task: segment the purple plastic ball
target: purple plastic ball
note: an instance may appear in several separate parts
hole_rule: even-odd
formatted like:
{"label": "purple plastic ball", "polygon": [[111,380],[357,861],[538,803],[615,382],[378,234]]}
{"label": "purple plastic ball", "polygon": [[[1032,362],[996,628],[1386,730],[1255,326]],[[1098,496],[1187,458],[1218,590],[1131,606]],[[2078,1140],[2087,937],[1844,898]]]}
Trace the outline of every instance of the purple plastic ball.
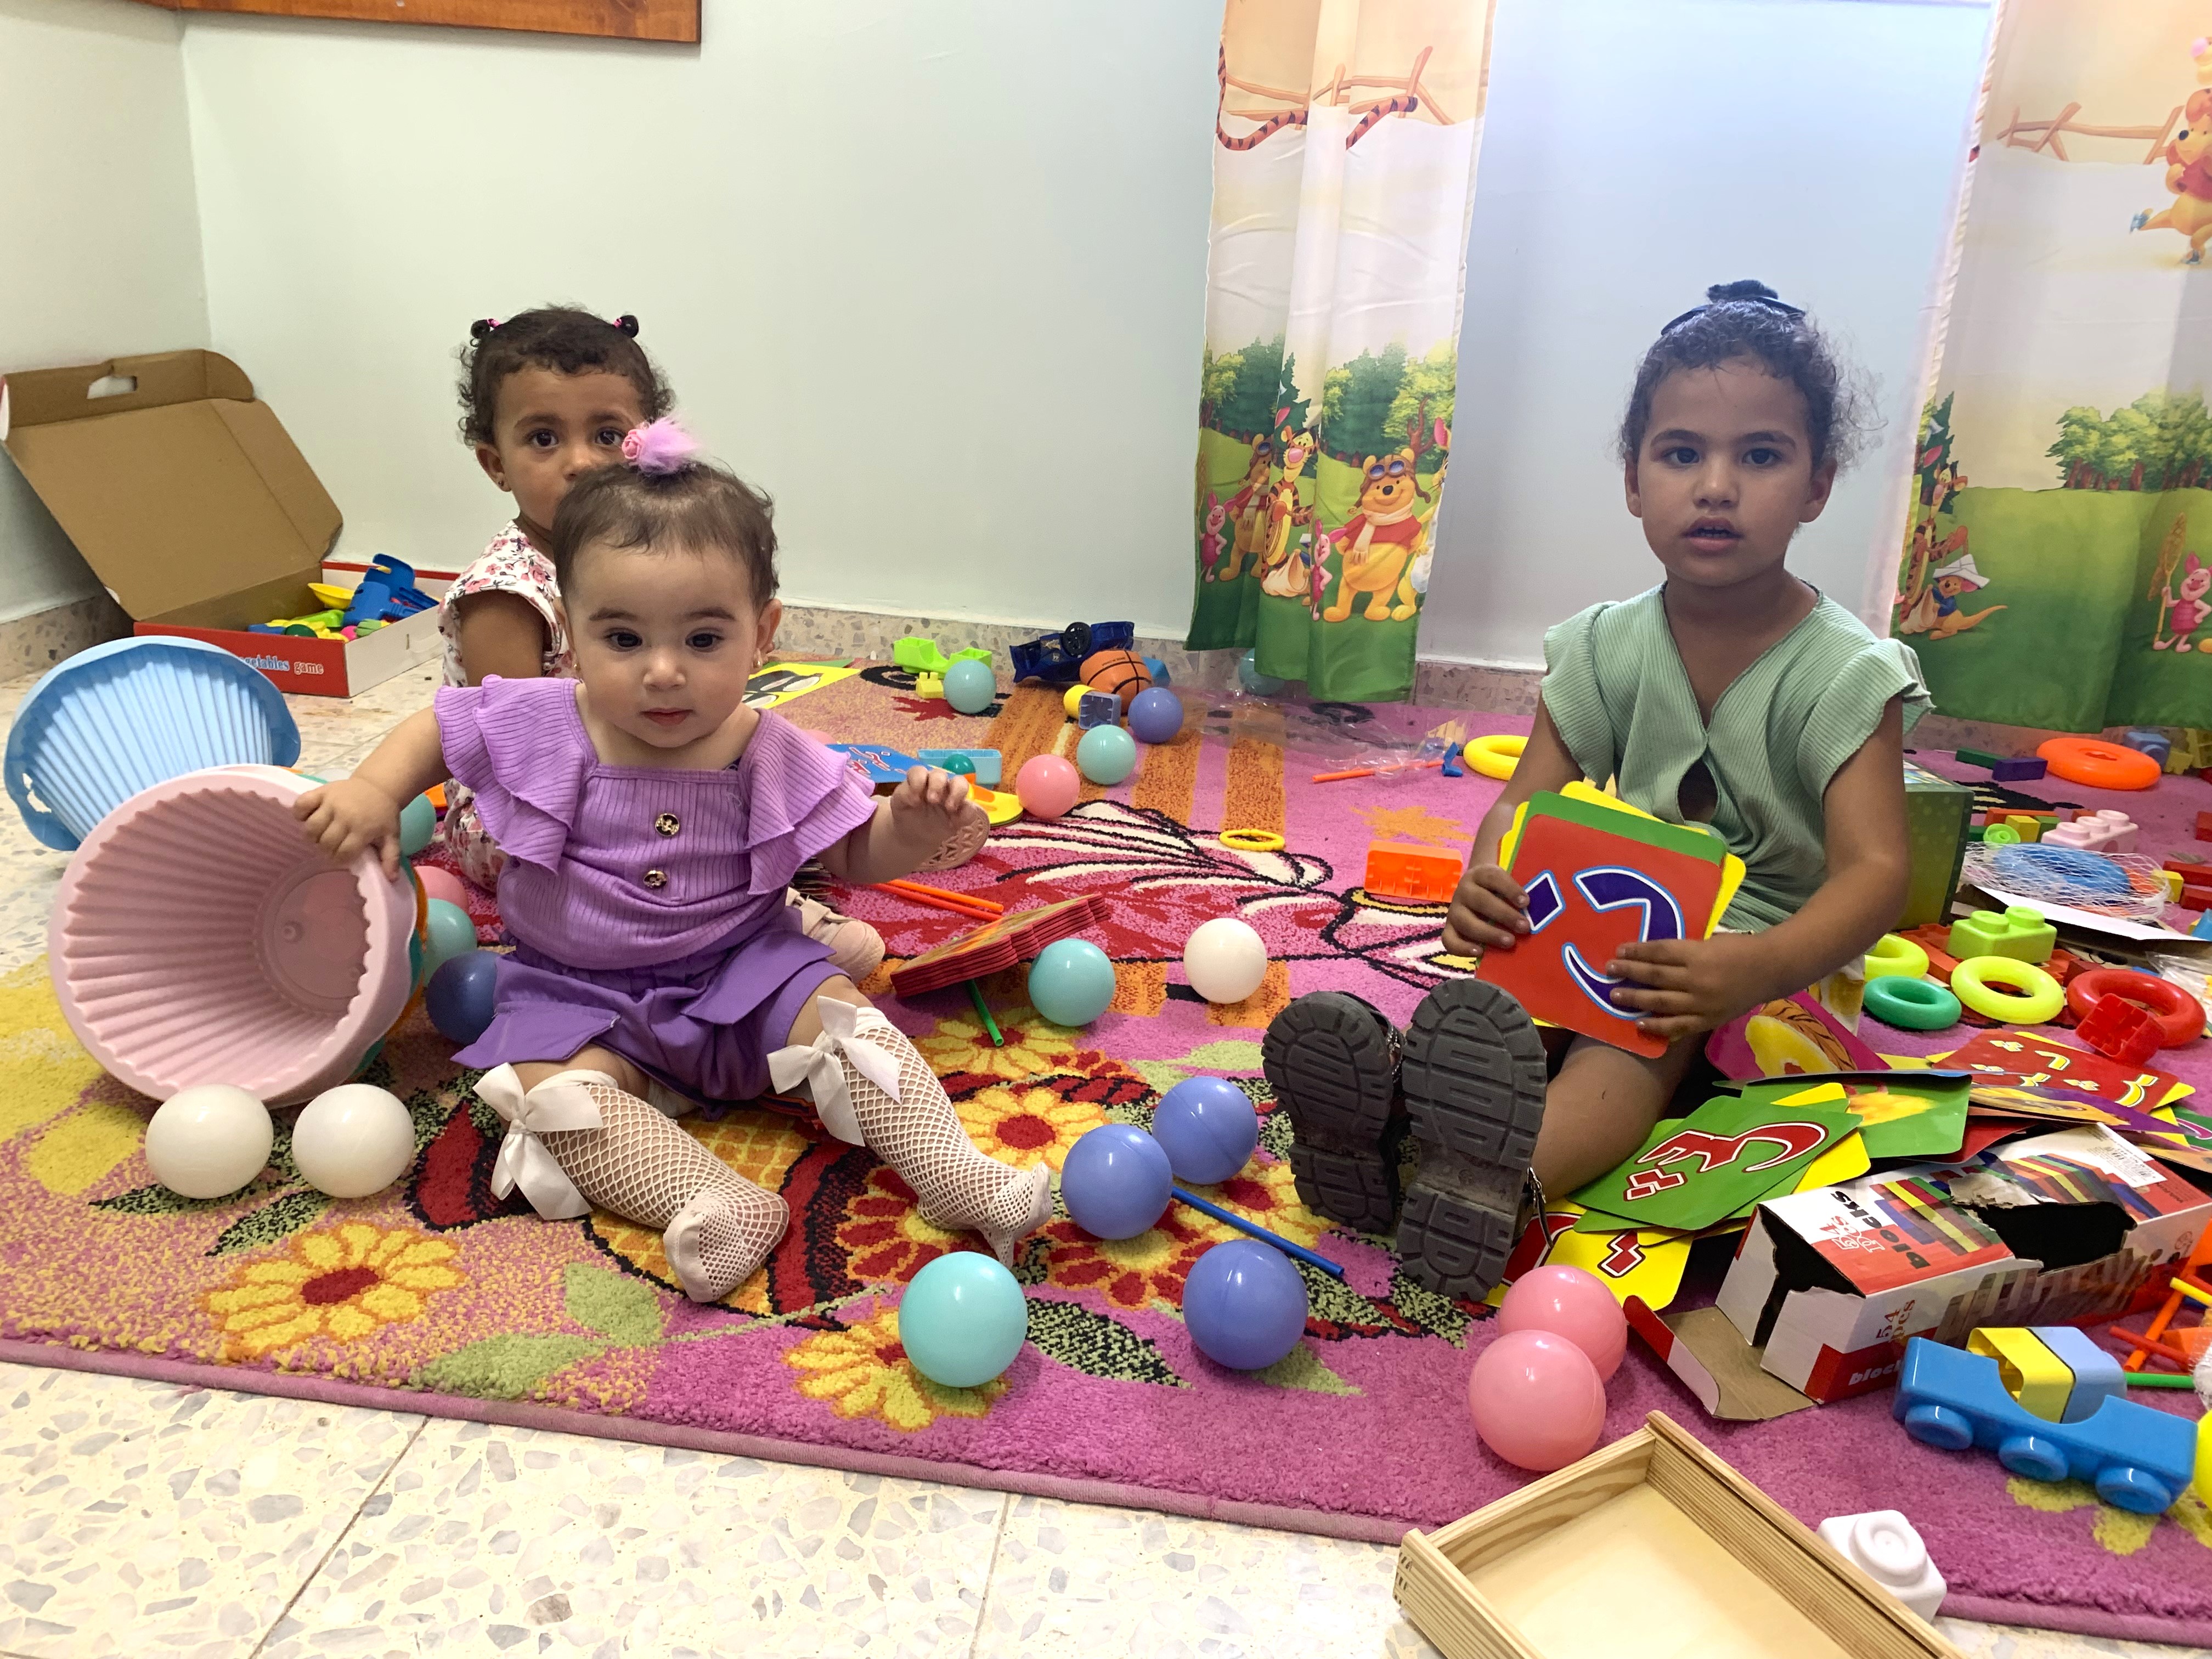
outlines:
{"label": "purple plastic ball", "polygon": [[444,1036],[459,1045],[471,1044],[482,1036],[493,1019],[498,955],[472,949],[442,962],[431,975],[424,994],[426,1007],[434,1025]]}
{"label": "purple plastic ball", "polygon": [[1279,1250],[1255,1240],[1236,1240],[1214,1246],[1198,1259],[1186,1277],[1182,1310],[1192,1340],[1205,1355],[1229,1369],[1259,1370],[1287,1357],[1304,1334],[1308,1310],[1307,1290],[1296,1268]]}
{"label": "purple plastic ball", "polygon": [[1133,1125],[1109,1122],[1085,1133],[1068,1152],[1061,1173],[1061,1196],[1077,1224],[1103,1240],[1132,1238],[1153,1228],[1170,1202],[1173,1177],[1167,1154],[1152,1135]]}
{"label": "purple plastic ball", "polygon": [[1181,731],[1185,714],[1181,700],[1171,691],[1155,686],[1139,692],[1130,704],[1127,713],[1128,728],[1136,738],[1147,744],[1158,744],[1171,742]]}
{"label": "purple plastic ball", "polygon": [[1176,1177],[1187,1183],[1206,1185],[1225,1181],[1244,1168],[1258,1142],[1257,1113],[1248,1095],[1231,1083],[1218,1078],[1198,1076],[1187,1079],[1170,1088],[1155,1109],[1152,1133],[1166,1152]]}

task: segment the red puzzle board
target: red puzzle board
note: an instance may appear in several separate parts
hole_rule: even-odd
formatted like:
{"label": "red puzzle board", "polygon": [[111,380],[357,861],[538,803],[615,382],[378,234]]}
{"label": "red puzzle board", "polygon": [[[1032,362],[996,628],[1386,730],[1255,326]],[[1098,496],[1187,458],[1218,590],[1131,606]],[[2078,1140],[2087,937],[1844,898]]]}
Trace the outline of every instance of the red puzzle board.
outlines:
{"label": "red puzzle board", "polygon": [[1515,850],[1510,873],[1529,894],[1532,931],[1510,949],[1485,949],[1475,976],[1511,992],[1531,1016],[1650,1058],[1664,1054],[1668,1044],[1638,1031],[1635,1013],[1603,1004],[1604,969],[1620,946],[1640,939],[1705,938],[1719,893],[1723,870],[1717,863],[1669,851],[1569,819],[1530,814]]}
{"label": "red puzzle board", "polygon": [[1036,955],[1048,945],[1105,922],[1108,908],[1101,897],[1090,894],[1028,911],[1009,914],[932,950],[892,971],[891,982],[895,994],[902,998],[923,994],[1010,968]]}

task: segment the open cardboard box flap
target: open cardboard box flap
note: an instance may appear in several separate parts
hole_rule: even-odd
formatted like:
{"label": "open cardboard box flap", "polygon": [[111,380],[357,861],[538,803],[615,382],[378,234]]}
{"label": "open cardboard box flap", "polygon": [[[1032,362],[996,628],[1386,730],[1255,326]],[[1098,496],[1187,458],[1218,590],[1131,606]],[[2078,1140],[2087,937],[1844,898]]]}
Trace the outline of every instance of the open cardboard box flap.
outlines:
{"label": "open cardboard box flap", "polygon": [[234,629],[297,611],[342,526],[339,511],[270,409],[255,399],[251,381],[235,364],[215,352],[187,349],[7,376],[10,423],[4,446],[38,495],[125,611],[137,620],[184,627]]}

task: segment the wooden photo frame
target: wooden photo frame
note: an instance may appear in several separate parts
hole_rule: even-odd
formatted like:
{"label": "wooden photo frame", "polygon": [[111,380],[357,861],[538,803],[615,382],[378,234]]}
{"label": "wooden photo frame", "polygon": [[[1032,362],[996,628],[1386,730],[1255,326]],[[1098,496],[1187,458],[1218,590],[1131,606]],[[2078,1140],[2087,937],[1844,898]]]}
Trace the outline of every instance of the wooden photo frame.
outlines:
{"label": "wooden photo frame", "polygon": [[700,41],[702,0],[136,0],[140,3],[173,11],[297,17],[565,34],[688,44]]}

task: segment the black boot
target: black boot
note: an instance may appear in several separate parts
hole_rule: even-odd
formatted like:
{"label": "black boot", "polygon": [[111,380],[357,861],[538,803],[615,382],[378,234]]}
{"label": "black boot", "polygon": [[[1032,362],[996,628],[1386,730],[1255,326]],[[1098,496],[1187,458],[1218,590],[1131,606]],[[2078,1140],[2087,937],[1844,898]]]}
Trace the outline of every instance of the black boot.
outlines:
{"label": "black boot", "polygon": [[1500,988],[1470,978],[1441,983],[1419,1006],[1404,1040],[1401,1086],[1421,1161],[1407,1194],[1396,1244],[1408,1274],[1425,1288],[1458,1298],[1480,1300],[1500,1280],[1516,1237],[1547,1085],[1547,1057],[1540,1036],[1516,999]]}
{"label": "black boot", "polygon": [[1263,1042],[1263,1069],[1277,1099],[1289,1113],[1295,1136],[1289,1155],[1300,1200],[1311,1211],[1367,1233],[1386,1233],[1392,1225],[1399,1197],[1399,1153],[1407,1123],[1397,1100],[1399,1036],[1390,1022],[1368,1003],[1347,994],[1322,991],[1298,998],[1271,1021]]}

